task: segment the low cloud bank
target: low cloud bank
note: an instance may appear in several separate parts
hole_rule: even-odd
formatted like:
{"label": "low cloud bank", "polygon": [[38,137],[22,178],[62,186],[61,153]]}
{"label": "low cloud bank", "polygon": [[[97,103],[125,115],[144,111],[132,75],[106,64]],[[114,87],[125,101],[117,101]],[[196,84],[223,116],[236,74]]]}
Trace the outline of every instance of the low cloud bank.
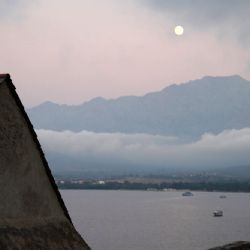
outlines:
{"label": "low cloud bank", "polygon": [[[150,134],[95,133],[86,131],[76,133],[69,131],[60,132],[47,130],[37,130],[38,137],[46,154],[50,155],[60,155],[64,158],[74,159],[75,162],[79,162],[79,167],[92,169],[92,166],[103,166],[103,171],[105,171],[105,167],[110,165],[114,166],[118,169],[125,166],[128,167],[132,166],[138,170],[174,169],[182,169],[187,170],[191,168],[200,170],[210,168],[250,165],[250,128],[246,128],[239,130],[227,130],[217,135],[211,134],[204,134],[199,141],[191,142],[182,142],[179,138],[173,137],[149,135]],[[88,166],[82,166],[83,161],[88,163]],[[60,161],[52,163],[60,166]]]}

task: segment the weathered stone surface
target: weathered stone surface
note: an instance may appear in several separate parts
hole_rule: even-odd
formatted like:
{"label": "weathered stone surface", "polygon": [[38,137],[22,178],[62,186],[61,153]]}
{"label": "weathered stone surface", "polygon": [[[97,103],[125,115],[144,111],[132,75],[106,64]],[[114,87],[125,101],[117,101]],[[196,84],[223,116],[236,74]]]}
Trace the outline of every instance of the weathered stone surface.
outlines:
{"label": "weathered stone surface", "polygon": [[0,249],[25,250],[37,250],[41,249],[52,250],[71,250],[88,250],[89,248],[82,238],[76,231],[73,226],[67,210],[65,206],[52,176],[46,160],[33,128],[15,91],[15,88],[10,79],[9,75],[0,75],[0,191]]}
{"label": "weathered stone surface", "polygon": [[82,240],[80,236],[74,229],[72,225],[66,221],[61,221],[57,219],[55,220],[49,220],[45,222],[34,222],[29,225],[25,225],[21,226],[13,225],[5,226],[0,228],[0,249],[11,250],[17,250],[22,249],[27,250],[31,249],[38,250],[46,250],[50,249],[57,250],[66,250],[70,249],[74,250],[83,249],[88,249],[88,247]]}
{"label": "weathered stone surface", "polygon": [[208,250],[250,250],[250,242],[241,241],[237,241],[239,242],[236,242],[223,246],[212,248]]}
{"label": "weathered stone surface", "polygon": [[18,218],[46,216],[63,216],[64,212],[59,202],[48,177],[39,151],[25,119],[21,111],[12,95],[8,84],[2,83],[0,86],[0,191],[0,218]]}

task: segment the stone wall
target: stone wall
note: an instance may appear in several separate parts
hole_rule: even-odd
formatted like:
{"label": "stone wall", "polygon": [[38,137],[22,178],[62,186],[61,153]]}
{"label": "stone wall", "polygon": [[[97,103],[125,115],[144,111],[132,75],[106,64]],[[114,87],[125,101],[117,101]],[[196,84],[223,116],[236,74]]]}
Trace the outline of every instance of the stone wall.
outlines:
{"label": "stone wall", "polygon": [[17,106],[6,84],[0,84],[0,169],[0,200],[5,202],[0,202],[0,219],[7,218],[20,218],[46,216],[63,216],[63,211],[51,186],[50,181],[45,171],[41,158],[29,129],[25,120]]}
{"label": "stone wall", "polygon": [[15,89],[8,75],[4,76],[0,75],[0,191],[0,249],[35,250],[43,249],[49,250],[66,249],[85,250],[90,249],[74,228],[72,224],[66,208],[56,186],[43,153],[32,126],[15,91]]}
{"label": "stone wall", "polygon": [[3,227],[0,227],[0,249],[9,250],[49,250],[74,250],[89,249],[78,233],[75,230],[71,224],[66,221],[55,220],[51,220],[39,221],[39,220],[34,223],[27,224],[25,221],[25,225],[11,225]]}

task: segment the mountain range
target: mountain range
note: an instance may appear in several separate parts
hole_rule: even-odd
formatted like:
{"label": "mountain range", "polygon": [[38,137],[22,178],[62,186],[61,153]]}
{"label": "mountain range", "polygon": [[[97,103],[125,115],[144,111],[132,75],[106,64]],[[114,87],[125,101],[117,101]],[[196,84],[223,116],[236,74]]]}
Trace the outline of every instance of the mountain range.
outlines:
{"label": "mountain range", "polygon": [[45,102],[40,105],[27,110],[27,112],[35,128],[60,131],[68,130],[78,132],[83,130],[97,132],[105,132],[110,133],[117,132],[133,134],[136,133],[143,133],[155,135],[166,135],[190,138],[198,138],[203,134],[208,132],[216,134],[228,129],[238,129],[250,127],[250,82],[237,75],[232,76],[214,77],[208,76],[195,80],[180,84],[174,84],[165,88],[158,92],[149,93],[143,96],[125,96],[114,99],[106,99],[99,97],[93,99],[80,105],[61,105],[50,102]]}

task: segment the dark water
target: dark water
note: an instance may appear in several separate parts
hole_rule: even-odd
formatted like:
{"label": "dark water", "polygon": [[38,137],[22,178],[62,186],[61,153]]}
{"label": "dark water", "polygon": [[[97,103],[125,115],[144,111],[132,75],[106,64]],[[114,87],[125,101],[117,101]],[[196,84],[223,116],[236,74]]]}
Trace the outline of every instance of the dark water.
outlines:
{"label": "dark water", "polygon": [[[90,246],[95,250],[199,250],[231,242],[237,240],[250,240],[250,194],[238,193],[227,193],[227,199],[219,199],[220,193],[194,192],[194,197],[182,197],[180,192],[115,191],[63,190],[61,193],[75,225],[80,234],[82,234]],[[213,217],[212,214],[215,209],[223,209],[224,213],[223,217]]]}

